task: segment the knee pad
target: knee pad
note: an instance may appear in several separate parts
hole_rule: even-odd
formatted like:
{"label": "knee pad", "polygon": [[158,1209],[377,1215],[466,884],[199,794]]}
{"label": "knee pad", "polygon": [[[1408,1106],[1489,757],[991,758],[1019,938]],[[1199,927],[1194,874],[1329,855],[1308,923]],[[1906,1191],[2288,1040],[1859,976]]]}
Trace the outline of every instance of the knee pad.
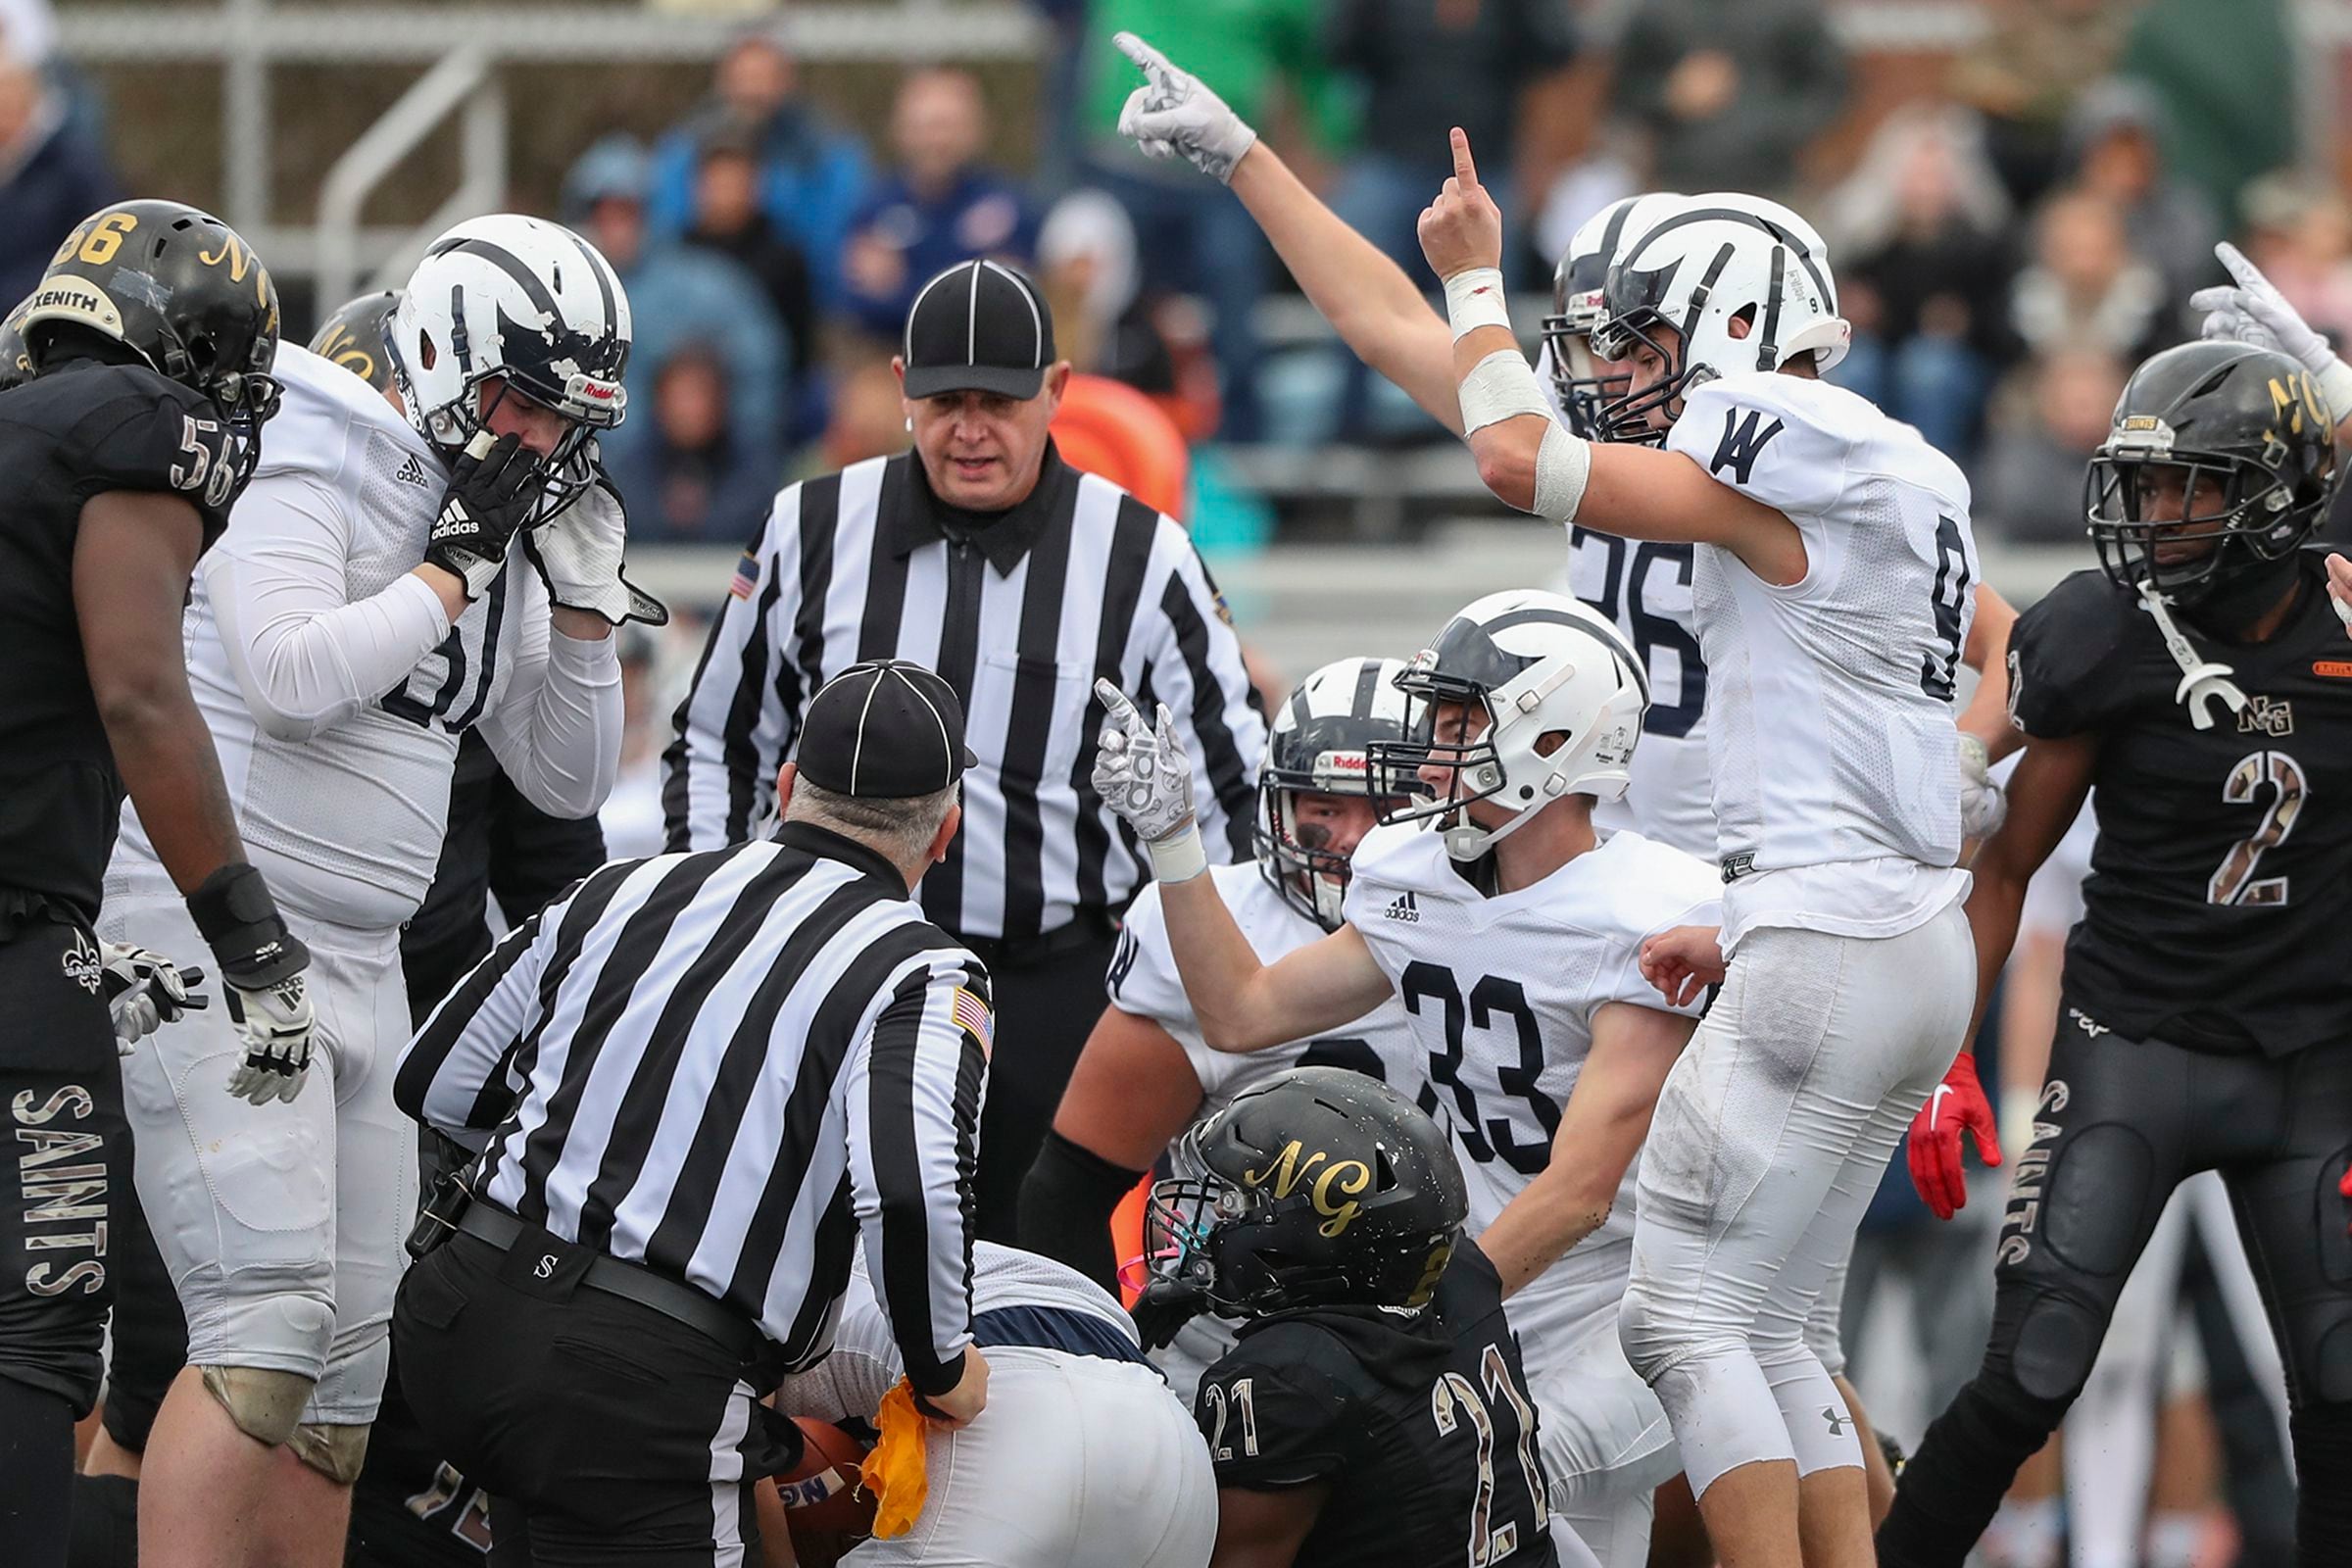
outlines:
{"label": "knee pad", "polygon": [[317,1381],[303,1374],[264,1368],[204,1366],[201,1373],[204,1387],[219,1401],[240,1431],[257,1441],[273,1447],[286,1444],[295,1432]]}
{"label": "knee pad", "polygon": [[2034,1405],[2054,1404],[2061,1413],[2079,1396],[2097,1359],[2106,1324],[2089,1306],[2051,1291],[2037,1295],[2024,1309],[2008,1348],[2008,1381]]}
{"label": "knee pad", "polygon": [[350,1487],[361,1473],[372,1426],[300,1422],[286,1445],[301,1461],[342,1487]]}

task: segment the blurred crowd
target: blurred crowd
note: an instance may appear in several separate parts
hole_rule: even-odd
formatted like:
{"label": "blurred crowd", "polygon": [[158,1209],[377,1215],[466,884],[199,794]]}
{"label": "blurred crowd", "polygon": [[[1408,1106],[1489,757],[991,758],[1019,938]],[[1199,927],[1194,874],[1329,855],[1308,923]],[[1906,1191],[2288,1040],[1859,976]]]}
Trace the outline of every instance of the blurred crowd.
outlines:
{"label": "blurred crowd", "polygon": [[[1848,57],[1821,0],[1236,0],[1204,7],[1136,0],[1038,0],[1053,40],[1040,67],[1042,151],[1027,170],[1002,167],[980,78],[950,64],[921,64],[898,77],[881,146],[853,133],[806,85],[785,10],[743,29],[716,62],[705,100],[649,145],[616,133],[581,150],[563,181],[562,214],[612,257],[637,308],[631,418],[606,454],[645,538],[734,541],[747,535],[781,477],[903,443],[889,350],[920,279],[982,255],[1030,267],[1047,285],[1077,368],[1141,390],[1190,443],[1410,443],[1439,433],[1383,383],[1267,301],[1288,282],[1240,205],[1188,168],[1144,160],[1114,129],[1135,74],[1109,43],[1119,28],[1141,31],[1206,81],[1305,170],[1346,219],[1420,277],[1413,220],[1446,173],[1446,129],[1463,123],[1506,205],[1524,300],[1548,282],[1551,259],[1583,218],[1631,189],[1745,189],[1792,201],[1827,234],[1858,341],[1838,376],[1913,422],[1972,472],[1984,535],[2038,543],[2080,535],[2080,470],[2132,362],[2187,331],[2183,298],[2214,275],[2212,241],[2232,235],[2316,324],[2352,327],[2352,211],[2333,184],[2295,173],[2282,3],[2251,0],[2217,33],[2173,0],[1985,0],[1986,32],[1935,62]],[[52,235],[117,193],[94,99],[54,55],[44,0],[0,0],[0,293],[30,283]]]}

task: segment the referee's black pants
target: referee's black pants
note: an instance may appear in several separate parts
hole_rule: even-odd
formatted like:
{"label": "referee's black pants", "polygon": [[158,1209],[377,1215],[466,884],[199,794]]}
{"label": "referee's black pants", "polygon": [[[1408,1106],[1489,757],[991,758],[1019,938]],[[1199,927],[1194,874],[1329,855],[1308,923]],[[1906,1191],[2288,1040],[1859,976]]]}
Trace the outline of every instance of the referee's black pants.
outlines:
{"label": "referee's black pants", "polygon": [[47,915],[0,915],[0,1118],[10,1131],[0,1146],[0,1558],[31,1568],[63,1564],[67,1548],[74,1421],[92,1407],[100,1388],[103,1323],[116,1292],[108,1247],[109,1220],[132,1199],[130,1151],[112,1024],[102,994],[97,944],[86,929]]}
{"label": "referee's black pants", "polygon": [[1904,1473],[1876,1545],[1883,1568],[1958,1568],[1989,1521],[2019,1468],[2057,1427],[2089,1374],[2117,1299],[2174,1188],[2185,1177],[2212,1168],[2221,1171],[2285,1363],[2294,1454],[2300,1480],[2296,1561],[2308,1568],[2352,1563],[2352,1209],[2337,1189],[2352,1154],[2352,1041],[2278,1058],[2201,1053],[2157,1041],[2124,1041],[2070,1006],[2063,1011],[2030,1148],[2017,1153],[1996,1269],[1996,1316],[1981,1371],[1929,1429]]}
{"label": "referee's black pants", "polygon": [[[741,1357],[717,1341],[643,1304],[575,1283],[587,1262],[579,1250],[530,1231],[506,1252],[465,1233],[453,1237],[407,1271],[391,1322],[395,1363],[408,1400],[423,1432],[461,1472],[488,1492],[494,1568],[736,1568],[759,1560],[751,1483],[789,1470],[801,1451],[797,1428],[756,1399]],[[558,1258],[548,1280],[534,1277],[542,1257]]]}
{"label": "referee's black pants", "polygon": [[969,941],[990,969],[996,1035],[982,1117],[976,1188],[978,1237],[1014,1246],[1020,1188],[1038,1154],[1085,1043],[1105,1006],[1104,978],[1116,948],[1116,931],[1103,913],[1081,911],[1077,924],[1047,936],[1026,956],[1020,946]]}

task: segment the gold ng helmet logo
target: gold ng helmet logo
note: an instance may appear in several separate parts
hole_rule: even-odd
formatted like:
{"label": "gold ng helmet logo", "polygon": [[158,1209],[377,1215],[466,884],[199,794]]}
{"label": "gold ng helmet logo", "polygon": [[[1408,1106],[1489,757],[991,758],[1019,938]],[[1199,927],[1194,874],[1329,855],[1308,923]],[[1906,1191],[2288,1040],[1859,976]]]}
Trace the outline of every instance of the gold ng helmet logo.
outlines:
{"label": "gold ng helmet logo", "polygon": [[1315,1210],[1326,1217],[1317,1232],[1327,1239],[1339,1237],[1362,1208],[1350,1195],[1363,1194],[1371,1186],[1372,1174],[1365,1162],[1351,1158],[1331,1161],[1317,1174],[1314,1166],[1331,1158],[1326,1151],[1305,1152],[1299,1140],[1292,1140],[1264,1169],[1243,1171],[1244,1183],[1253,1190],[1271,1184],[1276,1199],[1287,1199],[1304,1183]]}

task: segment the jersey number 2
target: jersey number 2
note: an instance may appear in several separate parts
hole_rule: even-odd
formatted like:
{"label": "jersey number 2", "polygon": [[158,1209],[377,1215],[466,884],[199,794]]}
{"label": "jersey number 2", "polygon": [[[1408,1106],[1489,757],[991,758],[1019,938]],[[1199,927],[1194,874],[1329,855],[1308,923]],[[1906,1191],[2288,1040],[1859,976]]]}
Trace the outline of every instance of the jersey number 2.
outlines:
{"label": "jersey number 2", "polygon": [[[1469,1568],[1484,1568],[1514,1553],[1519,1544],[1516,1523],[1494,1526],[1495,1430],[1493,1416],[1477,1386],[1460,1371],[1447,1371],[1433,1385],[1432,1414],[1440,1436],[1451,1436],[1466,1419],[1477,1438],[1477,1488],[1473,1503],[1466,1559]],[[1548,1518],[1543,1474],[1534,1451],[1535,1411],[1513,1381],[1499,1346],[1490,1344],[1481,1355],[1480,1372],[1487,1398],[1510,1404],[1517,1420],[1517,1457],[1537,1529],[1543,1528]]]}
{"label": "jersey number 2", "polygon": [[2254,833],[2234,843],[2209,880],[2208,903],[2224,906],[2276,906],[2289,903],[2288,878],[2281,876],[2257,879],[2254,874],[2263,854],[2286,841],[2308,795],[2306,775],[2296,760],[2285,753],[2266,750],[2247,754],[2229,771],[2221,794],[2226,805],[2252,805],[2262,785],[2271,785],[2275,792]]}

